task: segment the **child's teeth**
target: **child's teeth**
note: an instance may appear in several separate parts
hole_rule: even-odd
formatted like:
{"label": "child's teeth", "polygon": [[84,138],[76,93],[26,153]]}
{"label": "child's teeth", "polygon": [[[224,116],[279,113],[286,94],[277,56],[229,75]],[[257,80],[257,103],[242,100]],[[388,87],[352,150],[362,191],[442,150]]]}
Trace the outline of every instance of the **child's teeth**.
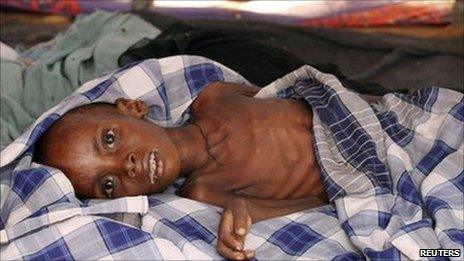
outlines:
{"label": "child's teeth", "polygon": [[155,175],[157,167],[156,162],[155,152],[153,150],[150,154],[149,164],[150,170],[149,177],[150,175],[150,183],[153,184],[155,183],[156,176]]}
{"label": "child's teeth", "polygon": [[150,152],[149,159],[149,173],[150,183],[153,184],[155,183],[155,180],[161,177],[163,173],[164,168],[163,166],[163,162],[157,158],[157,152],[159,152],[155,149],[154,149]]}

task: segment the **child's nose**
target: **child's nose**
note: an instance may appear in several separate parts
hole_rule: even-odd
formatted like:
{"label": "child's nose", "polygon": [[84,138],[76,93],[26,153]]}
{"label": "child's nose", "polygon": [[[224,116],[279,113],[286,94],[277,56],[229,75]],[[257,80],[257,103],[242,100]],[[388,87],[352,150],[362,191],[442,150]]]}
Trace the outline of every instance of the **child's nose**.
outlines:
{"label": "child's nose", "polygon": [[125,163],[125,168],[127,172],[127,174],[131,177],[135,177],[136,172],[137,168],[137,158],[135,153],[132,152],[128,154]]}

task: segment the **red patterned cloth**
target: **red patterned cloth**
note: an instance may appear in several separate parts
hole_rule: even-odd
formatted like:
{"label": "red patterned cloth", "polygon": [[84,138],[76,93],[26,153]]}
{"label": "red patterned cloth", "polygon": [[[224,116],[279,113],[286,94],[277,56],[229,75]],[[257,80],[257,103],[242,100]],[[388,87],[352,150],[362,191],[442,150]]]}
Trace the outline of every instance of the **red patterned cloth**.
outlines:
{"label": "red patterned cloth", "polygon": [[371,9],[353,12],[330,17],[318,18],[301,21],[300,25],[304,26],[319,27],[361,27],[374,26],[397,25],[442,25],[449,24],[450,20],[450,8],[445,8],[439,5],[413,5],[405,3],[395,3],[389,5],[381,6]]}

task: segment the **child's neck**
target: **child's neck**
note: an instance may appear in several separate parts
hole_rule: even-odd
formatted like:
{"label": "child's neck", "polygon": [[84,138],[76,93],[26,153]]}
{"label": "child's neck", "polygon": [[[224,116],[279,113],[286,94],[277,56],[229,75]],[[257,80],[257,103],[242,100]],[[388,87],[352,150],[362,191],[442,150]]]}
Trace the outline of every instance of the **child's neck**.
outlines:
{"label": "child's neck", "polygon": [[167,129],[167,133],[171,138],[177,148],[178,149],[181,163],[180,172],[180,176],[187,175],[201,168],[207,162],[208,158],[208,153],[206,147],[206,142],[205,138],[202,133],[200,127],[194,124],[190,124],[185,126],[178,128]]}

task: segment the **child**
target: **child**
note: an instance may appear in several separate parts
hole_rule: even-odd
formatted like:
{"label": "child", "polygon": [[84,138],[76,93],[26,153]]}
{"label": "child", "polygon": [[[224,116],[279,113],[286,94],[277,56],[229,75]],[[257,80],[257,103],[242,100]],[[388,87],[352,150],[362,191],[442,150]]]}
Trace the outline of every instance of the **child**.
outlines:
{"label": "child", "polygon": [[243,250],[244,238],[253,222],[302,210],[324,204],[326,197],[316,161],[311,128],[312,115],[308,106],[302,101],[275,98],[261,99],[253,98],[258,89],[250,86],[221,82],[216,82],[208,85],[192,104],[192,119],[188,125],[176,128],[163,128],[155,125],[145,119],[149,108],[141,101],[118,99],[115,104],[92,104],[72,110],[52,125],[43,137],[38,147],[41,163],[58,168],[68,176],[78,196],[92,198],[112,198],[161,192],[182,175],[188,178],[179,191],[180,195],[224,208],[218,233],[219,237],[217,249],[225,258],[238,259],[252,258],[253,250]]}

